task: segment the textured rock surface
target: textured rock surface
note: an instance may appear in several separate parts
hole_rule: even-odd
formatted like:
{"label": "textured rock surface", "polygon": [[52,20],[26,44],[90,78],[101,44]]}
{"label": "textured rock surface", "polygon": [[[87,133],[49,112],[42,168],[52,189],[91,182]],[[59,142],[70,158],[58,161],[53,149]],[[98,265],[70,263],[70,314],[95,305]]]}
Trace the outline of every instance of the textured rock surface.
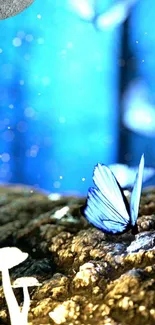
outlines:
{"label": "textured rock surface", "polygon": [[[57,200],[51,200],[44,194],[35,192],[28,188],[18,187],[14,188],[0,188],[0,247],[9,246],[16,246],[29,253],[28,259],[10,271],[12,281],[21,276],[35,276],[43,286],[30,288],[31,306],[29,313],[29,325],[53,324],[76,325],[93,325],[97,323],[101,325],[155,325],[155,320],[155,193],[154,189],[146,190],[142,196],[138,223],[139,235],[133,236],[130,232],[117,236],[107,235],[87,223],[80,212],[80,208],[84,203],[86,199],[71,197],[61,197]],[[2,288],[0,286],[0,324],[9,324],[9,319]],[[14,289],[19,302],[22,306],[22,289]]]}
{"label": "textured rock surface", "polygon": [[32,4],[34,0],[0,0],[0,20],[16,15],[24,10]]}

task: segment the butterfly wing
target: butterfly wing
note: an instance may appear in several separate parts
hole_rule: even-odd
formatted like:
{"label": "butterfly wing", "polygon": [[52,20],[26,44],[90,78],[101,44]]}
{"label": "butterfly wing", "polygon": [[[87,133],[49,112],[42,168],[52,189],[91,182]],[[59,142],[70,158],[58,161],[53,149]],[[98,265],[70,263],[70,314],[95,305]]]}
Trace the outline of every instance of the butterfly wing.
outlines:
{"label": "butterfly wing", "polygon": [[137,218],[138,214],[140,200],[142,185],[143,176],[144,164],[144,155],[142,155],[139,166],[138,172],[135,179],[134,185],[131,196],[130,203],[130,209],[131,223],[133,227],[136,223]]}
{"label": "butterfly wing", "polygon": [[124,198],[119,185],[112,172],[107,166],[98,164],[95,168],[94,173],[93,179],[95,184],[97,188],[89,188],[88,194],[87,205],[84,212],[87,218],[92,224],[106,232],[116,233],[123,232],[127,227],[130,222],[130,218],[126,208],[126,204],[124,202]]}

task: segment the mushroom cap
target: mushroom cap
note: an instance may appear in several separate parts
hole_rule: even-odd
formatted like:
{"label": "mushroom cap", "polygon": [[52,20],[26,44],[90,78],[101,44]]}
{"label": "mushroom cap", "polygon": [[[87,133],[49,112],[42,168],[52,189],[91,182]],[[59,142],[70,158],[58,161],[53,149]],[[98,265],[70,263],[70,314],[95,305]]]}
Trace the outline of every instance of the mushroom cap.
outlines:
{"label": "mushroom cap", "polygon": [[4,0],[0,0],[0,20],[17,15],[18,14],[24,10],[31,5],[34,1],[35,0]]}
{"label": "mushroom cap", "polygon": [[17,265],[21,263],[28,257],[28,253],[25,253],[21,251],[21,250],[16,247],[3,247],[5,248],[0,248],[0,271],[1,271],[7,268],[8,269],[12,268]]}
{"label": "mushroom cap", "polygon": [[38,280],[34,277],[21,277],[19,278],[18,278],[14,281],[13,286],[15,288],[17,288],[27,286],[27,287],[34,286],[41,286],[41,285]]}

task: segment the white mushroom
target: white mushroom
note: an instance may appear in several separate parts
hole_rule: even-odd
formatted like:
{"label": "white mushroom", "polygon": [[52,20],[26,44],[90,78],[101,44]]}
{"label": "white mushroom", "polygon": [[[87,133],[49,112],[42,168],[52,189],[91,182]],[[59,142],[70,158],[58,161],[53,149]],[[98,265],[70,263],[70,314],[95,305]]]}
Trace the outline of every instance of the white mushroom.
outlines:
{"label": "white mushroom", "polygon": [[13,286],[14,288],[18,288],[22,287],[23,289],[24,300],[23,307],[21,312],[22,318],[22,324],[28,324],[28,314],[30,303],[30,298],[28,290],[28,287],[33,286],[41,286],[41,285],[35,277],[21,277],[19,278],[18,278],[14,281]]}
{"label": "white mushroom", "polygon": [[0,248],[0,270],[2,273],[2,284],[4,293],[8,308],[11,322],[12,325],[20,325],[22,324],[21,319],[21,315],[19,307],[13,291],[11,285],[10,279],[9,272],[8,270],[21,263],[28,257],[28,254],[23,252],[19,249],[15,247],[6,247],[4,248]]}
{"label": "white mushroom", "polygon": [[14,16],[18,14],[24,10],[32,4],[34,0],[4,0],[0,0],[0,19],[5,19],[5,18]]}

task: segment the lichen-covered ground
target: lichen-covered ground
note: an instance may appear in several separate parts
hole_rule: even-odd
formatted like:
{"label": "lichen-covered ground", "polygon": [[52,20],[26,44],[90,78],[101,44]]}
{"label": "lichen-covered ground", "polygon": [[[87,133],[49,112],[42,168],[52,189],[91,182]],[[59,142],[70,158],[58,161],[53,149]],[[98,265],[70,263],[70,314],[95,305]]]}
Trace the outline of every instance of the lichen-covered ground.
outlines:
{"label": "lichen-covered ground", "polygon": [[[129,232],[118,236],[107,235],[87,223],[80,211],[80,207],[84,205],[86,199],[71,197],[59,197],[51,196],[50,200],[45,194],[38,193],[26,187],[0,188],[0,247],[15,246],[28,253],[30,257],[21,264],[9,271],[12,283],[16,278],[23,276],[34,276],[41,282],[41,287],[33,287],[29,289],[31,300],[31,305],[29,313],[29,325],[55,324],[72,325],[155,325],[155,320],[155,193],[155,189],[149,189],[143,193],[139,212],[138,225],[139,234],[135,236]],[[2,287],[0,287],[0,324],[10,324],[8,313]],[[14,289],[18,302],[22,305],[22,289]]]}

